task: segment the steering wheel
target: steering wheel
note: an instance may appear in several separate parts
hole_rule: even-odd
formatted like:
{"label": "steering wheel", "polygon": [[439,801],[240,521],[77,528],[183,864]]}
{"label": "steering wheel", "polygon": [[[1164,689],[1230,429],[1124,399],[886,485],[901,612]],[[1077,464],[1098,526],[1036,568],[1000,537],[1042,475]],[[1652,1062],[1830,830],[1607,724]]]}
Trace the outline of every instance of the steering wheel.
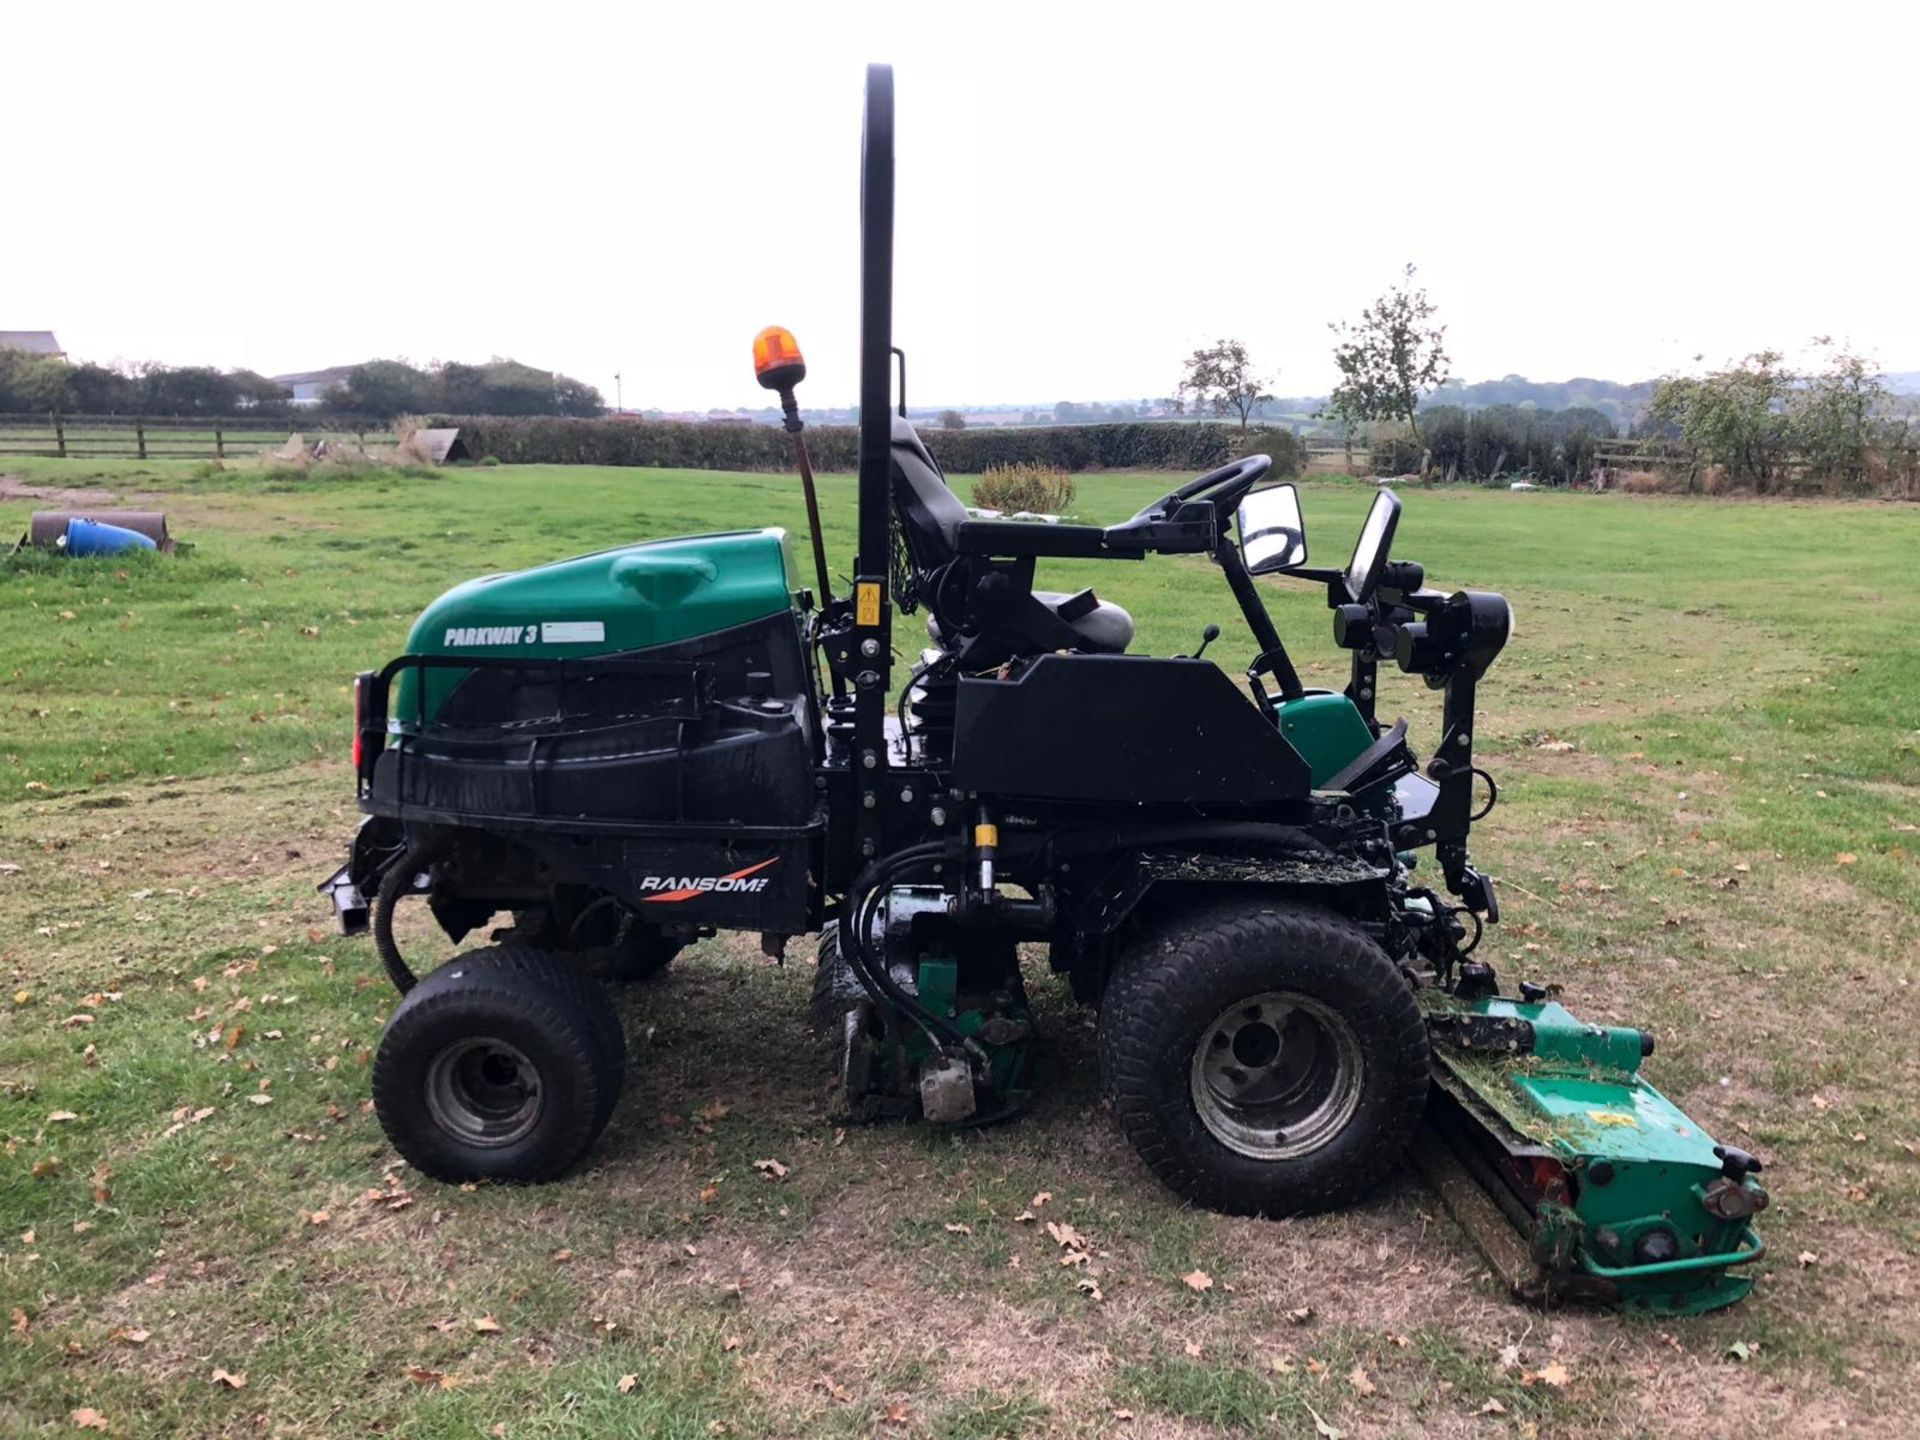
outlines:
{"label": "steering wheel", "polygon": [[1272,465],[1271,456],[1255,453],[1210,471],[1145,507],[1132,518],[1141,521],[1163,516],[1183,502],[1203,498],[1225,503],[1221,507],[1223,513],[1230,514],[1244,494],[1265,477]]}

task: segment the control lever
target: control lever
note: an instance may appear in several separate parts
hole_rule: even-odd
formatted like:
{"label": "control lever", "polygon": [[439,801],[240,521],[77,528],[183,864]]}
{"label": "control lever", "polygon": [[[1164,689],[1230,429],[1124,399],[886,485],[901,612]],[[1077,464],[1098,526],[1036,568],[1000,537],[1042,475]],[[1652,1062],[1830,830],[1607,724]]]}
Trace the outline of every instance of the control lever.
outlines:
{"label": "control lever", "polygon": [[1202,657],[1207,646],[1219,638],[1221,631],[1217,624],[1209,624],[1203,629],[1201,643],[1190,658],[1198,659]]}

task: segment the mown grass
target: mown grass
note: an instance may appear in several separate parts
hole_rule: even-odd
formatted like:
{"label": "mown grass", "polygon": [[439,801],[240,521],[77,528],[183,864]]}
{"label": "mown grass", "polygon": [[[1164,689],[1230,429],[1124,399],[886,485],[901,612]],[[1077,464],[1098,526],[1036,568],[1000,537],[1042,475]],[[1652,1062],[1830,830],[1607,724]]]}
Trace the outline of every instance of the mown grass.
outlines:
{"label": "mown grass", "polygon": [[[1017,1124],[978,1134],[826,1126],[831,1048],[804,1027],[805,964],[771,969],[746,945],[711,942],[618,999],[633,1055],[629,1092],[590,1164],[560,1187],[469,1192],[431,1185],[397,1166],[365,1104],[367,1063],[391,999],[364,944],[336,940],[312,883],[337,861],[354,821],[344,770],[349,675],[391,655],[419,606],[459,578],[643,536],[802,520],[798,487],[787,477],[532,468],[319,480],[160,464],[10,464],[36,483],[103,486],[165,506],[193,555],[86,566],[25,556],[0,563],[0,969],[0,1433],[70,1430],[73,1409],[96,1408],[118,1435],[735,1435],[1305,1434],[1322,1420],[1349,1433],[1796,1433],[1838,1420],[1891,1433],[1919,1396],[1920,1107],[1913,1085],[1920,821],[1920,606],[1906,581],[1920,516],[1898,506],[1753,504],[1473,492],[1410,492],[1400,548],[1439,583],[1503,589],[1517,604],[1519,636],[1483,686],[1480,746],[1503,791],[1475,853],[1504,884],[1507,918],[1488,943],[1505,976],[1561,981],[1579,1014],[1649,1023],[1661,1038],[1649,1073],[1711,1129],[1769,1158],[1771,1255],[1756,1297],[1732,1313],[1661,1330],[1600,1315],[1536,1315],[1507,1306],[1417,1185],[1402,1181],[1355,1214],[1279,1224],[1228,1220],[1180,1207],[1133,1160],[1098,1107],[1090,1018],[1042,978],[1043,1095]],[[1248,647],[1217,575],[1189,561],[1045,567],[1057,587],[1091,583],[1135,613],[1142,651],[1188,650],[1209,620],[1226,632],[1210,653],[1236,668]],[[1321,598],[1275,585],[1268,593],[1310,681],[1338,678]],[[1368,497],[1362,486],[1322,485],[1306,496],[1317,556],[1341,558]],[[1167,487],[1167,476],[1084,477],[1081,510],[1112,520]],[[851,552],[850,481],[824,478],[830,555]],[[1432,735],[1436,697],[1395,677],[1383,707]],[[1060,1218],[1091,1238],[1093,1264],[1064,1269],[1042,1223]],[[0,521],[22,531],[30,499],[0,504]],[[774,1184],[752,1162],[773,1155],[791,1168]]]}

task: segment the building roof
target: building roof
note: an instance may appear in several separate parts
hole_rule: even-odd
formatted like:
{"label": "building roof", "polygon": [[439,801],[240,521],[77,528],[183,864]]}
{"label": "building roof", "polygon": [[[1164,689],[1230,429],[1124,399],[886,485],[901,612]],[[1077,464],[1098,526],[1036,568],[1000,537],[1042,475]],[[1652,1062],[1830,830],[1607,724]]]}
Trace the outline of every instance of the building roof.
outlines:
{"label": "building roof", "polygon": [[0,349],[12,349],[35,355],[60,356],[65,354],[52,331],[18,331],[0,330]]}
{"label": "building roof", "polygon": [[278,375],[269,377],[276,383],[286,386],[313,384],[321,384],[344,381],[357,366],[347,365],[318,370]]}

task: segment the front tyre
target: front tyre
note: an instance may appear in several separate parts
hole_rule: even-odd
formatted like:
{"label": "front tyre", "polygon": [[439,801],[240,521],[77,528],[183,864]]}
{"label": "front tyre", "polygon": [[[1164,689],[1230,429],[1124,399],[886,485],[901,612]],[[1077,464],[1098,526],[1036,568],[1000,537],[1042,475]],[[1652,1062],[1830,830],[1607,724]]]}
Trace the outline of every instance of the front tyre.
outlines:
{"label": "front tyre", "polygon": [[1352,922],[1328,910],[1278,901],[1236,900],[1170,914],[1122,955],[1108,984],[1098,1024],[1105,1083],[1123,1131],[1150,1168],[1177,1193],[1205,1207],[1235,1214],[1282,1216],[1339,1208],[1360,1198],[1397,1165],[1424,1108],[1430,1076],[1426,1030],[1410,985],[1377,944]]}
{"label": "front tyre", "polygon": [[386,1135],[411,1165],[436,1179],[538,1182],[557,1178],[583,1155],[609,1118],[624,1077],[625,1043],[602,989],[569,959],[516,944],[502,944],[457,957],[418,982],[389,1019],[377,1053],[373,1075],[373,1101]]}

